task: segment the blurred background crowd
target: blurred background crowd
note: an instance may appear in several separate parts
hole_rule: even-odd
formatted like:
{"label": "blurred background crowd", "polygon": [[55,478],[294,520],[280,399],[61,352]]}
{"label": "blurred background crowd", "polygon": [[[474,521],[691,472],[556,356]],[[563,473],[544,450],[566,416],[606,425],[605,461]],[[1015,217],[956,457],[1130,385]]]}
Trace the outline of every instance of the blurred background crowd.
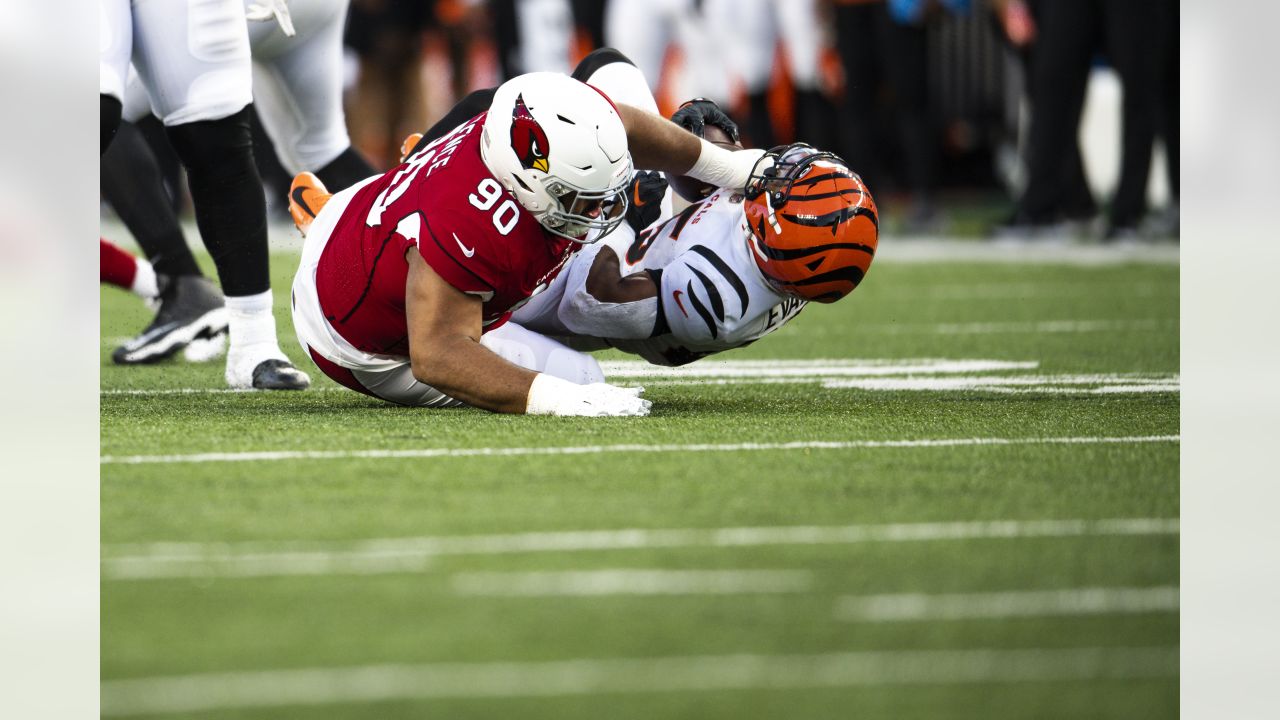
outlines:
{"label": "blurred background crowd", "polygon": [[[841,154],[864,178],[881,207],[885,234],[990,238],[1002,241],[1146,242],[1176,240],[1178,233],[1178,5],[1177,0],[350,0],[345,36],[345,105],[352,142],[377,168],[395,165],[402,137],[430,126],[467,92],[531,70],[569,72],[581,57],[598,46],[614,46],[637,62],[668,116],[683,100],[702,95],[721,104],[741,126],[745,145],[764,147],[800,140]],[[288,177],[259,129],[256,152],[272,213],[286,214]],[[186,204],[179,165],[157,126],[150,130],[180,210]]]}

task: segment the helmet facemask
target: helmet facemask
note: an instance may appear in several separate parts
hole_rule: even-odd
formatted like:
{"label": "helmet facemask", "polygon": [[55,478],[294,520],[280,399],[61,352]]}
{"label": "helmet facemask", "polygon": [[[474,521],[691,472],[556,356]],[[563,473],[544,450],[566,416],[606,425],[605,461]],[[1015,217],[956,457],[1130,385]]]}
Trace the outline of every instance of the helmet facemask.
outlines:
{"label": "helmet facemask", "polygon": [[561,178],[547,177],[542,180],[544,187],[553,200],[553,205],[545,215],[544,227],[550,232],[578,243],[593,243],[615,230],[623,221],[628,206],[627,185],[631,174],[629,170],[616,186],[600,191],[591,191],[575,187]]}
{"label": "helmet facemask", "polygon": [[871,263],[878,242],[878,214],[873,200],[859,177],[836,155],[801,143],[773,148],[756,163],[744,191],[744,206],[753,256],[766,282],[780,293],[816,302],[835,302],[857,286]]}
{"label": "helmet facemask", "polygon": [[570,77],[553,73],[531,73],[511,79],[499,87],[486,116],[481,145],[481,156],[491,173],[542,226],[549,234],[579,243],[594,242],[615,229],[623,221],[627,206],[627,185],[633,170],[624,127],[613,103],[599,91]]}

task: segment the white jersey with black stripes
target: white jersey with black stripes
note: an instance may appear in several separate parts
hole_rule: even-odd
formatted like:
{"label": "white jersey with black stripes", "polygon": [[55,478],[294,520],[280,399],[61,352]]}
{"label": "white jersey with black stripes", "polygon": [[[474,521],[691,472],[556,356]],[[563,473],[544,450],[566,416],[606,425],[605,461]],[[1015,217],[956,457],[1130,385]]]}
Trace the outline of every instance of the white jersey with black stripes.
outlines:
{"label": "white jersey with black stripes", "polygon": [[[777,293],[766,283],[752,257],[741,200],[724,190],[636,234],[626,225],[578,254],[549,290],[516,313],[512,320],[538,332],[579,338],[578,347],[588,349],[611,346],[661,365],[683,365],[714,353],[745,346],[783,326],[803,309],[805,301]],[[616,252],[622,276],[648,271],[658,283],[658,298],[627,304],[637,306],[634,312],[620,313],[617,305],[606,308],[590,301],[585,278],[598,252]],[[599,325],[583,315],[594,310],[609,313],[613,332],[590,331]]]}

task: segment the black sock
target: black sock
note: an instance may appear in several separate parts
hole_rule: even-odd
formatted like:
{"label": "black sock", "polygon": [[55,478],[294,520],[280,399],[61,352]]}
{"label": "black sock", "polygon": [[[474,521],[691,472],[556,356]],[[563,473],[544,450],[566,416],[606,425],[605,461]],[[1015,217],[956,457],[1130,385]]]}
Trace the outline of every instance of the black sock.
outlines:
{"label": "black sock", "polygon": [[156,163],[169,199],[170,206],[179,217],[185,208],[186,199],[185,194],[186,188],[185,173],[162,122],[154,115],[149,114],[133,123],[146,143]]}
{"label": "black sock", "polygon": [[250,124],[250,106],[221,120],[194,122],[166,128],[170,139],[186,169],[198,226],[203,240],[217,267],[224,294],[233,297],[259,294],[270,288],[265,201],[262,184],[253,157]]}
{"label": "black sock", "polygon": [[122,105],[119,100],[109,95],[101,94],[100,99],[100,155],[104,153],[113,140],[121,121]]}
{"label": "black sock", "polygon": [[124,122],[121,126],[113,143],[101,159],[101,192],[139,244],[158,273],[174,276],[183,275],[201,275],[200,270],[185,240],[179,221],[170,204],[156,160],[140,131],[130,123]]}
{"label": "black sock", "polygon": [[333,160],[315,173],[329,191],[337,193],[379,172],[358,152],[352,146],[348,146],[344,151]]}

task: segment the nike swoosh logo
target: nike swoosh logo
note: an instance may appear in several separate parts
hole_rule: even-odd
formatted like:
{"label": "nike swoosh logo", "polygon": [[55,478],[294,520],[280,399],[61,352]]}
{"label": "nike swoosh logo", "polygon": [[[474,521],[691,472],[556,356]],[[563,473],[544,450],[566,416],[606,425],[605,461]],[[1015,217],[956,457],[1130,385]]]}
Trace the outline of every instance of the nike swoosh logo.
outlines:
{"label": "nike swoosh logo", "polygon": [[456,234],[457,233],[452,233],[455,241],[461,250],[464,255],[468,258],[472,257],[476,251],[474,249],[468,248],[463,244]]}
{"label": "nike swoosh logo", "polygon": [[687,311],[682,304],[680,296],[683,294],[683,290],[675,290],[673,293],[673,297],[677,305],[686,318],[689,317]]}
{"label": "nike swoosh logo", "polygon": [[309,215],[314,219],[316,215],[304,200],[304,192],[306,188],[302,187],[295,187],[291,193],[291,199]]}
{"label": "nike swoosh logo", "polygon": [[177,322],[170,322],[163,325],[156,327],[145,333],[135,338],[124,346],[131,352],[150,343],[156,339],[164,336],[180,327],[181,324]]}

